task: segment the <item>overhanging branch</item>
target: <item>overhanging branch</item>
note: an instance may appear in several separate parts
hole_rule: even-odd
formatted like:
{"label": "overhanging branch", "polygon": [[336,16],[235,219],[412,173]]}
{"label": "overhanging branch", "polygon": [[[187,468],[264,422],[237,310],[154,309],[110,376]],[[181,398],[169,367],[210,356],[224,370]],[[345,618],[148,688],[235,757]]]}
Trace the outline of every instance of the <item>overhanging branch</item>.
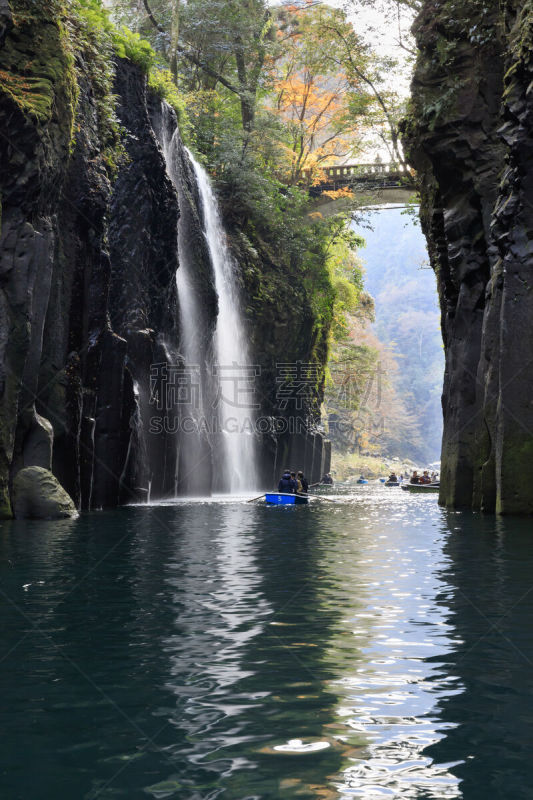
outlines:
{"label": "overhanging branch", "polygon": [[[181,45],[177,44],[176,49],[184,58],[198,67],[209,76],[215,79],[233,93],[241,97],[242,93],[240,89],[229,81],[222,75],[210,67]],[[147,0],[142,0],[150,21],[157,31],[168,36],[167,32],[160,24],[155,17]]]}

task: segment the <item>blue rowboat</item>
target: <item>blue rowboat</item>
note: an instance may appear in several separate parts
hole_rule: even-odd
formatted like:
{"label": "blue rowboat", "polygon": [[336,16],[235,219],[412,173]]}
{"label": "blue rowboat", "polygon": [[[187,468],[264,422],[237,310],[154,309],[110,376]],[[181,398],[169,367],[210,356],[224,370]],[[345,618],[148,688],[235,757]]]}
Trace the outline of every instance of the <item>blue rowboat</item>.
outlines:
{"label": "blue rowboat", "polygon": [[368,484],[368,480],[366,479],[358,479],[357,482],[357,484]]}
{"label": "blue rowboat", "polygon": [[285,493],[268,494],[268,492],[265,496],[265,501],[267,504],[278,505],[290,505],[307,504],[309,500],[308,496]]}

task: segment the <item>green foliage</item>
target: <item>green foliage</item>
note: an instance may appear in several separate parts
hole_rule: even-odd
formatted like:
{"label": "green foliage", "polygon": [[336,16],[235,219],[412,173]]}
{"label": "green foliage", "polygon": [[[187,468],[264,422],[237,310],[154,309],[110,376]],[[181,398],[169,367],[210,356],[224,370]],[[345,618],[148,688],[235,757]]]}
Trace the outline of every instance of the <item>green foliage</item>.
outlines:
{"label": "green foliage", "polygon": [[353,232],[347,225],[344,215],[329,219],[330,240],[328,247],[327,264],[335,294],[333,309],[332,334],[334,342],[341,342],[347,340],[350,334],[350,323],[353,318],[372,320],[373,304],[371,299],[364,291],[364,279],[362,266],[356,254],[356,248],[364,245],[364,240]]}
{"label": "green foliage", "polygon": [[[139,33],[134,32],[123,26],[119,28],[112,22],[109,11],[103,7],[101,0],[74,0],[74,7],[78,16],[84,23],[87,30],[91,30],[95,36],[99,37],[100,44],[104,47],[104,52],[108,57],[113,52],[121,58],[125,58],[140,67],[142,71],[148,74],[156,63],[157,57],[150,43],[141,37]],[[110,62],[109,68],[113,67]]]}
{"label": "green foliage", "polygon": [[110,20],[108,12],[104,9],[100,0],[75,0],[74,4],[74,8],[80,16],[82,16],[86,24],[92,28],[110,34],[113,32],[114,28],[113,24]]}
{"label": "green foliage", "polygon": [[115,111],[116,100],[113,91],[115,49],[113,39],[113,26],[106,11],[102,8],[99,0],[77,0],[72,8],[68,21],[73,48],[80,57],[84,76],[89,78],[97,114],[97,125],[102,157],[111,178],[115,175],[124,152],[121,139],[121,130]]}
{"label": "green foliage", "polygon": [[326,405],[330,426],[329,434],[337,448],[343,452],[352,452],[366,446],[370,424],[368,417],[379,375],[379,354],[376,349],[366,344],[358,344],[345,338],[344,342],[336,344],[329,361],[326,389]]}
{"label": "green foliage", "polygon": [[186,134],[189,126],[184,100],[174,82],[168,69],[161,65],[159,57],[147,40],[125,27],[117,27],[111,19],[109,11],[102,6],[101,0],[74,0],[73,16],[77,47],[85,56],[85,62],[90,73],[98,108],[99,130],[104,146],[104,155],[110,171],[114,174],[123,155],[120,126],[115,113],[115,98],[112,91],[114,75],[114,56],[129,60],[146,74],[149,87],[160,97],[168,102],[177,113],[182,133]]}
{"label": "green foliage", "polygon": [[0,90],[7,94],[20,110],[38,123],[47,123],[52,120],[55,108],[62,109],[63,118],[57,120],[61,126],[69,126],[65,136],[72,137],[73,111],[76,103],[77,91],[74,69],[74,61],[61,17],[56,16],[61,6],[41,7],[21,0],[18,4],[14,16],[14,29],[17,36],[8,36],[0,53]]}
{"label": "green foliage", "polygon": [[180,131],[182,138],[188,140],[190,133],[191,126],[187,109],[186,99],[176,86],[169,70],[159,66],[153,66],[148,76],[148,84],[151,90],[159,97],[167,101],[175,111],[180,125]]}
{"label": "green foliage", "polygon": [[132,32],[125,27],[118,30],[113,28],[112,37],[116,53],[121,58],[125,58],[140,67],[144,73],[149,74],[156,64],[157,59],[156,55],[149,42],[144,39],[137,33]]}

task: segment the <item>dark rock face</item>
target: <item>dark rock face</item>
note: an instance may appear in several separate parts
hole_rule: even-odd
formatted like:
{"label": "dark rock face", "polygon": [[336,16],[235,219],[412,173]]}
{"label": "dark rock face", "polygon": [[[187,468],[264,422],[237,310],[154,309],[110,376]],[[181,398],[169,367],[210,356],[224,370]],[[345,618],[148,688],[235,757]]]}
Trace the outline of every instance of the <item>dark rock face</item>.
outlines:
{"label": "dark rock face", "polygon": [[533,221],[531,194],[533,190],[532,102],[530,89],[533,66],[531,42],[532,4],[471,3],[458,9],[452,2],[427,2],[414,25],[420,51],[412,87],[412,106],[404,125],[404,140],[410,160],[420,174],[422,193],[421,218],[439,288],[446,359],[443,399],[444,425],[440,502],[446,505],[509,513],[533,513],[533,492],[529,478],[533,448],[533,370],[530,345],[533,315],[531,288]]}
{"label": "dark rock face", "polygon": [[[128,62],[117,64],[115,90],[119,99],[117,111],[125,136],[126,157],[113,184],[108,177],[94,92],[79,53],[75,77],[68,50],[53,14],[42,11],[46,35],[37,35],[30,20],[2,55],[13,76],[17,68],[13,53],[32,47],[24,56],[45,64],[47,53],[38,51],[52,41],[62,70],[76,80],[76,88],[56,76],[49,75],[52,115],[42,116],[6,91],[0,95],[0,123],[6,133],[1,145],[1,171],[2,227],[0,243],[1,306],[0,343],[2,382],[0,389],[0,512],[8,517],[11,481],[23,466],[51,467],[78,507],[95,508],[146,497],[150,479],[161,494],[174,490],[175,448],[164,431],[150,450],[143,413],[150,397],[150,364],[161,357],[162,342],[176,340],[177,201],[149,120],[145,77]],[[78,93],[76,113],[71,99]]]}
{"label": "dark rock face", "polygon": [[[107,161],[101,114],[83,52],[76,49],[76,59],[53,10],[38,4],[13,25],[13,4],[0,0],[0,70],[8,79],[0,90],[0,191],[1,207],[0,256],[0,518],[12,516],[13,479],[22,468],[50,468],[79,509],[110,507],[135,500],[166,497],[195,488],[177,484],[179,442],[174,429],[151,431],[152,395],[162,388],[153,382],[152,365],[180,362],[177,304],[178,222],[181,214],[189,248],[203,298],[199,333],[208,347],[217,315],[217,299],[201,224],[197,188],[184,149],[178,141],[182,191],[179,199],[168,175],[161,146],[163,133],[172,137],[177,122],[170,108],[147,93],[146,78],[131,62],[118,60],[115,66],[116,113],[122,129],[125,155],[114,174]],[[284,296],[274,303],[251,297],[253,286],[243,284],[243,291],[251,290],[249,302],[251,339],[258,364],[267,352],[263,381],[270,379],[287,329],[295,330],[302,345],[286,357],[305,361],[311,346],[312,312]],[[264,435],[260,440],[263,480],[269,486],[288,462],[305,469],[313,481],[330,465],[314,423],[309,432]],[[273,414],[272,398],[263,387],[262,414]],[[321,389],[316,386],[309,406],[316,421]],[[204,469],[202,490],[211,490],[211,467]],[[254,270],[277,268],[256,258]],[[206,439],[204,447],[208,462],[210,444]]]}
{"label": "dark rock face", "polygon": [[324,473],[330,471],[331,447],[320,423],[320,409],[324,394],[324,368],[327,363],[329,328],[316,325],[317,320],[301,277],[293,274],[288,278],[286,270],[276,262],[265,243],[259,239],[252,244],[243,232],[229,224],[228,229],[233,251],[241,270],[242,289],[246,304],[246,314],[250,336],[250,347],[259,370],[256,389],[265,425],[270,422],[270,431],[260,440],[262,486],[276,485],[285,468],[302,469],[311,483],[318,482]]}

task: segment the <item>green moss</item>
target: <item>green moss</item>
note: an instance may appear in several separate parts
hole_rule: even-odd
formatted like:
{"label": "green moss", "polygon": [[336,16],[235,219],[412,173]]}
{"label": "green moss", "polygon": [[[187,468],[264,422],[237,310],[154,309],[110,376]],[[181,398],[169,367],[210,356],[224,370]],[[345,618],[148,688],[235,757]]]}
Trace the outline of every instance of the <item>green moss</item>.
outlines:
{"label": "green moss", "polygon": [[508,100],[516,87],[517,83],[525,79],[529,85],[527,90],[528,94],[530,90],[530,66],[533,59],[533,0],[528,0],[521,7],[508,39],[508,51],[510,58],[510,64],[504,76],[504,100]]}
{"label": "green moss", "polygon": [[[310,414],[318,420],[323,395],[335,293],[328,267],[324,230],[315,237],[310,225],[306,227],[307,242],[319,246],[290,253],[287,249],[278,247],[279,230],[274,227],[262,230],[259,237],[256,227],[244,232],[242,226],[231,225],[230,232],[233,246],[243,278],[247,300],[246,314],[251,323],[252,339],[252,350],[261,355],[264,374],[274,375],[281,353],[284,361],[301,361],[314,367],[311,371],[313,382],[309,384]],[[264,386],[265,396],[271,399],[272,387],[270,383]]]}
{"label": "green moss", "polygon": [[527,0],[521,7],[511,34],[510,41],[510,50],[516,58],[524,61],[529,64],[531,60],[531,55],[533,51],[533,4],[532,0]]}
{"label": "green moss", "polygon": [[73,57],[65,27],[53,4],[48,5],[19,2],[14,17],[14,25],[0,52],[0,91],[7,95],[23,114],[39,124],[46,124],[54,120],[64,129],[68,139],[72,136],[74,113],[77,100],[77,87]]}
{"label": "green moss", "polygon": [[180,125],[180,134],[186,141],[190,126],[190,121],[187,112],[185,99],[176,86],[169,70],[155,65],[148,75],[148,84],[151,90],[159,97],[167,101],[175,111]]}

